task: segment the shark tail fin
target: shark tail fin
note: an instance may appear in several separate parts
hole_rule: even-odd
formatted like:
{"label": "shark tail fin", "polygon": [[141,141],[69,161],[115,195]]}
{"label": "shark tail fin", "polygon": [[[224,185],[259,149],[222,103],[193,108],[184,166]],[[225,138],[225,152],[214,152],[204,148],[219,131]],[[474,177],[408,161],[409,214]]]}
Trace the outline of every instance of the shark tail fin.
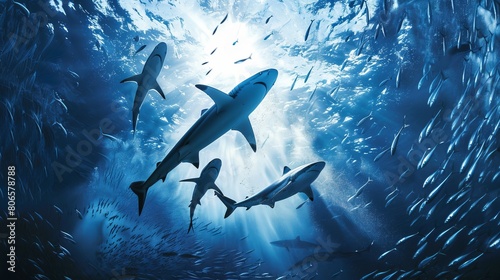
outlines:
{"label": "shark tail fin", "polygon": [[233,200],[221,194],[220,192],[216,191],[215,190],[215,194],[227,208],[224,218],[226,218],[230,216],[236,208],[235,204],[237,203]]}
{"label": "shark tail fin", "polygon": [[132,119],[133,133],[135,134],[137,122],[137,120],[139,112],[138,110],[133,110],[132,115]]}
{"label": "shark tail fin", "polygon": [[144,205],[148,189],[143,187],[144,183],[144,181],[135,181],[137,182],[133,182],[130,186],[130,188],[138,197],[139,215],[141,215]]}
{"label": "shark tail fin", "polygon": [[187,233],[188,233],[192,230],[190,229],[193,229],[193,224],[192,220],[191,220],[189,225]]}

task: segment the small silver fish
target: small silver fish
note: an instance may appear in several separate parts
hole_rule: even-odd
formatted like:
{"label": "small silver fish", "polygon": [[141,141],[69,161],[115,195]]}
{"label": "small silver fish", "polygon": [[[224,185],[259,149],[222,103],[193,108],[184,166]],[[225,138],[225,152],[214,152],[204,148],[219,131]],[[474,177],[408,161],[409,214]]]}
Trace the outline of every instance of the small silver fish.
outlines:
{"label": "small silver fish", "polygon": [[307,40],[309,36],[310,29],[314,20],[311,20],[310,24],[306,32],[304,39],[304,41],[308,41]]}
{"label": "small silver fish", "polygon": [[268,23],[273,16],[272,14],[271,16],[270,16],[266,19],[265,24],[269,24]]}
{"label": "small silver fish", "polygon": [[235,61],[234,64],[239,64],[244,62],[252,58],[252,54],[250,54],[250,56],[246,58]]}
{"label": "small silver fish", "polygon": [[134,54],[135,55],[145,49],[147,45],[142,45],[139,49],[138,48]]}

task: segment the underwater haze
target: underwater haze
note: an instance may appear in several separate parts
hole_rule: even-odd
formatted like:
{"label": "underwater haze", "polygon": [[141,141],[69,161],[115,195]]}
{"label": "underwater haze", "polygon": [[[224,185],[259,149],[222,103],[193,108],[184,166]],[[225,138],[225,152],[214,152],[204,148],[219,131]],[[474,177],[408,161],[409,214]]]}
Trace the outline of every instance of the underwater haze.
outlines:
{"label": "underwater haze", "polygon": [[[500,151],[499,147],[500,109],[500,2],[496,0],[445,0],[439,1],[369,0],[310,1],[306,0],[228,1],[193,0],[135,1],[0,0],[0,108],[2,129],[0,170],[2,279],[497,279],[500,274]],[[184,136],[197,121],[219,113],[224,98],[238,99],[251,88],[260,91],[268,92],[249,117],[252,131],[238,126],[202,146],[199,154],[180,147],[177,166],[153,180],[142,209],[135,184],[161,172],[166,164],[159,164]],[[226,210],[270,186],[279,186],[274,197],[291,192],[291,196],[274,203],[237,208],[225,218]],[[276,83],[258,81],[245,88],[243,81],[268,69],[277,69]],[[203,169],[211,176],[210,187],[197,203],[195,187],[201,180],[179,181],[200,177]],[[310,178],[312,192],[289,190],[301,175]],[[322,169],[300,172],[295,169],[317,161]],[[228,123],[246,117],[245,102],[240,114],[227,119]],[[205,168],[210,163],[221,168]]]}

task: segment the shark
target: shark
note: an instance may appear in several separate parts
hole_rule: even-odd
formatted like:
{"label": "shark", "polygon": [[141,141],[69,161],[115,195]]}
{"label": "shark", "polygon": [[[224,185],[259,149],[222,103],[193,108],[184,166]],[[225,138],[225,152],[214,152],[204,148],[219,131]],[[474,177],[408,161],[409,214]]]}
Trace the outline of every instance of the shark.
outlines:
{"label": "shark", "polygon": [[130,188],[138,197],[139,207],[139,215],[141,214],[146,198],[147,192],[151,186],[161,179],[164,182],[168,173],[182,162],[193,164],[197,169],[199,166],[199,152],[213,142],[230,130],[235,130],[241,132],[255,153],[257,148],[255,136],[249,118],[249,116],[262,101],[274,84],[278,76],[278,71],[275,69],[268,69],[260,72],[243,81],[234,88],[227,94],[222,91],[210,86],[198,84],[195,86],[204,92],[212,99],[215,104],[210,108],[202,110],[200,118],[194,123],[168,153],[162,161],[157,163],[156,167],[146,181],[138,181],[131,183]]}
{"label": "shark", "polygon": [[193,227],[193,216],[197,205],[201,205],[201,199],[210,188],[221,193],[222,192],[215,183],[221,168],[222,162],[219,158],[215,158],[206,165],[201,172],[199,178],[184,179],[179,182],[191,182],[196,183],[195,188],[194,188],[191,201],[189,205],[190,211],[190,222],[188,232],[188,234]]}
{"label": "shark", "polygon": [[288,252],[291,249],[289,248],[306,249],[318,248],[322,247],[318,244],[306,241],[301,240],[299,235],[295,239],[287,240],[281,240],[270,242],[270,244],[279,247],[283,247],[287,249]]}
{"label": "shark", "polygon": [[134,100],[132,111],[132,122],[133,130],[135,133],[137,120],[139,113],[140,108],[142,105],[147,93],[151,90],[155,90],[160,94],[163,99],[165,99],[165,95],[162,90],[157,81],[157,78],[162,69],[167,51],[167,46],[164,42],[160,42],[154,49],[148,58],[145,64],[141,73],[125,79],[119,83],[134,82],[138,85]]}
{"label": "shark", "polygon": [[267,205],[274,208],[276,202],[290,197],[300,192],[305,193],[312,202],[314,198],[311,183],[315,181],[326,164],[324,161],[319,161],[300,166],[292,170],[288,166],[284,166],[283,175],[273,183],[256,194],[240,202],[236,202],[228,197],[224,196],[222,193],[215,191],[215,193],[227,208],[224,218],[226,218],[233,213],[236,208],[241,207],[246,207],[248,211],[252,207],[258,205]]}

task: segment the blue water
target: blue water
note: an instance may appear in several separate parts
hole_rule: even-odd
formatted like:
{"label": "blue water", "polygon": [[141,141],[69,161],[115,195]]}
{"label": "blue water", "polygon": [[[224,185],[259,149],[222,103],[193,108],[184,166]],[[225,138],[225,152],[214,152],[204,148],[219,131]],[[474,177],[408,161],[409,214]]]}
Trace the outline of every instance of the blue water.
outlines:
{"label": "blue water", "polygon": [[[16,273],[1,268],[7,279],[245,279],[361,279],[454,279],[496,279],[500,272],[496,264],[500,256],[499,141],[499,2],[493,0],[401,1],[82,1],[0,1],[0,75],[2,127],[1,148],[1,180],[6,182],[8,166],[16,167]],[[149,190],[143,213],[138,215],[137,198],[128,187],[134,181],[145,180],[187,130],[214,102],[194,85],[207,84],[227,93],[248,77],[269,67],[279,70],[277,82],[250,117],[256,139],[258,152],[254,153],[239,132],[230,131],[200,152],[200,169],[183,162]],[[227,197],[240,201],[262,190],[282,175],[284,165],[293,168],[315,161],[325,161],[327,165],[313,184],[314,202],[302,194],[277,202],[274,208],[262,205],[238,210],[224,220],[225,207],[210,189],[194,213],[194,231],[187,233],[193,183],[179,183],[182,179],[198,177],[202,168],[215,157],[223,161],[217,184]],[[119,81],[140,73],[147,58],[159,42],[166,42],[168,50],[158,81],[167,99],[150,90],[141,108],[136,131],[132,131],[132,106],[137,85]],[[278,240],[291,240],[297,238],[318,245],[313,248],[281,248],[269,243]],[[2,224],[7,224],[7,187],[2,188]],[[5,227],[1,229],[3,263],[10,248]],[[430,154],[422,168],[416,168],[423,157]]]}

